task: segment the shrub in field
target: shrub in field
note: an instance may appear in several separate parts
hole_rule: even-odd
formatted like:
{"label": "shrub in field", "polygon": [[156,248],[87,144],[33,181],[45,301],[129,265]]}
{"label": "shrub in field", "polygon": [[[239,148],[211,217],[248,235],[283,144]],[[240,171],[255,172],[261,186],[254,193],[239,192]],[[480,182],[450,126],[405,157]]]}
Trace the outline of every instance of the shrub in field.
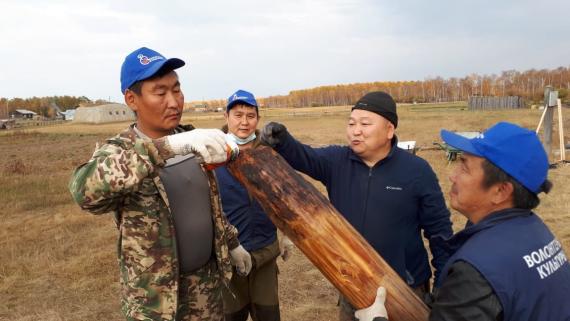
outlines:
{"label": "shrub in field", "polygon": [[8,162],[4,167],[4,173],[7,175],[11,175],[15,174],[20,175],[26,175],[30,174],[31,170],[30,166],[26,165],[22,160],[18,159]]}

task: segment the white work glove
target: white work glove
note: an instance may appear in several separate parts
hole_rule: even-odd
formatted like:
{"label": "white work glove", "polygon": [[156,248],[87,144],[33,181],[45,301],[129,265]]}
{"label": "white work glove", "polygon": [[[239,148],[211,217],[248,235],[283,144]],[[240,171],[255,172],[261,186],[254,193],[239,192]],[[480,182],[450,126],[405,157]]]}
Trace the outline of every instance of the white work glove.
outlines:
{"label": "white work glove", "polygon": [[280,253],[280,255],[283,260],[283,261],[287,261],[291,255],[294,246],[293,244],[288,237],[284,236],[280,239],[279,245]]}
{"label": "white work glove", "polygon": [[358,310],[355,313],[355,317],[360,321],[373,321],[374,318],[378,317],[382,317],[388,319],[387,312],[384,303],[385,305],[386,291],[382,286],[378,288],[376,298],[374,302],[370,307]]}
{"label": "white work glove", "polygon": [[168,144],[175,154],[184,155],[192,153],[201,158],[204,163],[209,164],[215,164],[227,162],[227,155],[225,135],[220,129],[194,129],[194,130],[167,136],[167,140]]}
{"label": "white work glove", "polygon": [[252,268],[252,264],[251,255],[244,249],[242,245],[239,246],[232,250],[230,250],[231,262],[236,268],[238,274],[244,276],[248,275]]}

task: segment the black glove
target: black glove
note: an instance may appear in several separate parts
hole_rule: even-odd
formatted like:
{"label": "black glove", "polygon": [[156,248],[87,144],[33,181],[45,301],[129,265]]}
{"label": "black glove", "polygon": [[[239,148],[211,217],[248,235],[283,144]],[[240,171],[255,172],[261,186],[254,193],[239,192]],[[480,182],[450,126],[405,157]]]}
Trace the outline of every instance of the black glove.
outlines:
{"label": "black glove", "polygon": [[283,124],[275,122],[270,122],[265,125],[261,131],[260,139],[262,143],[271,147],[275,147],[281,143],[285,137],[287,133],[287,129]]}

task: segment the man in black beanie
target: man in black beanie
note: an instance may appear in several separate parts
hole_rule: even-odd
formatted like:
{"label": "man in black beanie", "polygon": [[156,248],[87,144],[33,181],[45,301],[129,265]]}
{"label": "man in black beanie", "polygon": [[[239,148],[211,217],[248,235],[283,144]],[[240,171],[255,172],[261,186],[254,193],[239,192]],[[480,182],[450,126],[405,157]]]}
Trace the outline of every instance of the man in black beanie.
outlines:
{"label": "man in black beanie", "polygon": [[396,104],[392,97],[388,94],[384,92],[379,91],[373,92],[367,94],[358,100],[352,110],[358,109],[373,112],[383,117],[394,125],[394,128],[396,128],[398,123],[398,118],[396,110]]}
{"label": "man in black beanie", "polygon": [[[448,237],[452,235],[450,215],[445,203],[436,175],[426,161],[397,147],[395,132],[398,122],[395,102],[389,94],[379,91],[365,94],[352,109],[346,130],[348,146],[330,146],[314,148],[299,142],[291,136],[284,125],[272,121],[263,128],[261,135],[262,142],[273,147],[294,168],[323,183],[327,188],[329,199],[337,209],[420,297],[429,292],[429,282],[432,275],[427,252],[423,244],[421,229],[429,240],[431,236],[440,235]],[[438,244],[430,241],[430,247],[433,258],[431,262],[437,276],[448,259],[447,252]],[[354,308],[341,295],[339,320],[354,320]]]}

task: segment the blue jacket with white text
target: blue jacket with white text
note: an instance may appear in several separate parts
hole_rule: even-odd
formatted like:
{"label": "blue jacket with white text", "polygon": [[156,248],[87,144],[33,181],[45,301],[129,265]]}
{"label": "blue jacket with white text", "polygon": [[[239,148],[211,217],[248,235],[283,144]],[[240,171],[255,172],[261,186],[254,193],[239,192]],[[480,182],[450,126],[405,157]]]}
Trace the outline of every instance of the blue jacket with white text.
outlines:
{"label": "blue jacket with white text", "polygon": [[570,320],[570,266],[561,244],[537,215],[530,210],[510,208],[490,214],[477,224],[470,225],[445,242],[453,254],[444,268],[437,282],[443,284],[452,265],[458,261],[463,261],[473,266],[488,282],[501,303],[504,321],[525,321],[538,320],[543,321]]}

